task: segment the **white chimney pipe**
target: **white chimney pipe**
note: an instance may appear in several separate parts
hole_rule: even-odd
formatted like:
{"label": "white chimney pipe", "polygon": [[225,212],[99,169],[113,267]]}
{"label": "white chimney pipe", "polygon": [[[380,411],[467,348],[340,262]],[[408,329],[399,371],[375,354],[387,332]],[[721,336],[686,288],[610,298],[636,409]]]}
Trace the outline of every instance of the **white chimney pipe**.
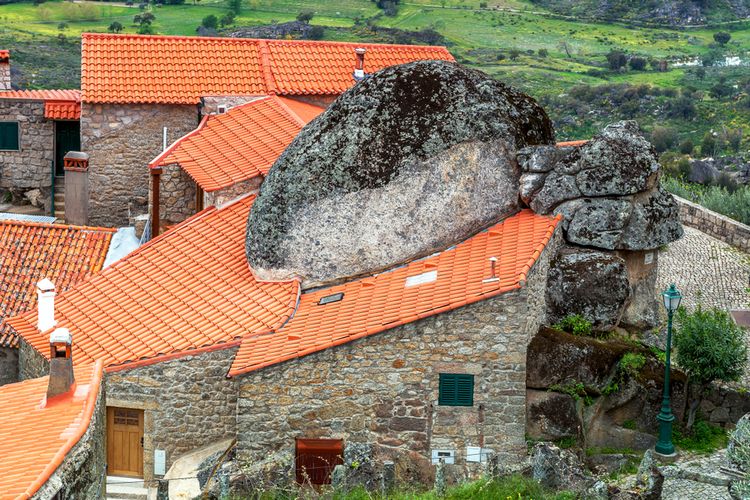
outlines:
{"label": "white chimney pipe", "polygon": [[37,327],[40,332],[48,331],[56,325],[54,307],[54,299],[56,295],[55,285],[49,279],[45,278],[37,283],[38,309],[38,318]]}
{"label": "white chimney pipe", "polygon": [[364,61],[366,50],[365,48],[355,48],[356,62],[355,69],[353,74],[353,78],[357,81],[363,80],[365,76],[364,67]]}

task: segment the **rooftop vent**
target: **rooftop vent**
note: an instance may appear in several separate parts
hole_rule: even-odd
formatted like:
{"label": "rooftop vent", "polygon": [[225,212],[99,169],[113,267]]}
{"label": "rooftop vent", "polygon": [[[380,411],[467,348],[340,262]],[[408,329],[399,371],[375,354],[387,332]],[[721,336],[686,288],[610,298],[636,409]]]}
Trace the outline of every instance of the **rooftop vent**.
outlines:
{"label": "rooftop vent", "polygon": [[340,292],[338,293],[337,293],[322,297],[319,301],[319,305],[323,305],[331,303],[340,301],[342,300],[344,296],[344,292]]}
{"label": "rooftop vent", "polygon": [[483,280],[483,283],[487,283],[496,282],[500,280],[496,273],[496,264],[498,260],[496,257],[493,256],[489,258],[490,264],[490,277]]}
{"label": "rooftop vent", "polygon": [[64,328],[58,328],[50,335],[50,370],[47,393],[47,399],[69,392],[75,382],[72,361],[72,337],[68,329]]}
{"label": "rooftop vent", "polygon": [[38,312],[37,327],[40,332],[44,332],[49,330],[56,325],[54,309],[54,299],[56,295],[55,285],[47,278],[43,278],[37,285],[38,307]]}
{"label": "rooftop vent", "polygon": [[438,273],[436,270],[422,273],[418,275],[407,277],[405,284],[405,288],[408,288],[436,281]]}

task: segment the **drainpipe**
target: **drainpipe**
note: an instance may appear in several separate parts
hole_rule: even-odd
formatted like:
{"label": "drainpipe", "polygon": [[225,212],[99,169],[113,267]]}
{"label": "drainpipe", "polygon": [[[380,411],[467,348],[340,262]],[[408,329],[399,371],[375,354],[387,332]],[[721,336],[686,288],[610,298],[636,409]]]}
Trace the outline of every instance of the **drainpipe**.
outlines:
{"label": "drainpipe", "polygon": [[152,177],[152,202],[151,225],[151,238],[155,238],[159,235],[160,217],[160,177],[162,173],[162,167],[155,167],[150,169]]}

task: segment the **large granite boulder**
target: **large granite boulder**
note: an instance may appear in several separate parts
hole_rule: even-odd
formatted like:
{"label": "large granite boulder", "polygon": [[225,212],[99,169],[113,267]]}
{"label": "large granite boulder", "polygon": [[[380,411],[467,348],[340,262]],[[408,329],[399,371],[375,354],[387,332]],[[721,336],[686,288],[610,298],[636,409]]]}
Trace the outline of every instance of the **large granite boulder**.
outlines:
{"label": "large granite boulder", "polygon": [[552,124],[543,109],[531,98],[483,74],[450,62],[418,62],[385,69],[361,82],[337,99],[325,113],[305,127],[272,168],[249,215],[246,246],[248,261],[260,279],[283,279],[298,275],[306,288],[376,271],[448,247],[519,210],[517,150],[532,145],[554,143]]}
{"label": "large granite boulder", "polygon": [[630,297],[630,285],[625,261],[612,253],[566,245],[560,249],[557,255],[552,261],[548,272],[547,297],[548,321],[553,323],[571,314],[580,314],[590,321],[596,329],[604,331],[613,329],[619,322]]}

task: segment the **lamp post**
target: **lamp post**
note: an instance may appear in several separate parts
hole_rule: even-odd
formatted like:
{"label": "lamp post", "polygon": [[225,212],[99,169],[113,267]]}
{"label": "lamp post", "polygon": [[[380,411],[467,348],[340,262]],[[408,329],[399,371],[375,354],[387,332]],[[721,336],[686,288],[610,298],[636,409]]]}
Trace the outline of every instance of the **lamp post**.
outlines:
{"label": "lamp post", "polygon": [[659,436],[658,441],[655,447],[655,451],[662,455],[674,455],[675,451],[672,441],[672,423],[675,418],[671,411],[670,398],[670,366],[671,344],[673,313],[678,309],[682,297],[680,293],[673,283],[669,289],[662,293],[663,300],[668,316],[665,368],[663,395],[661,410],[657,417],[659,424]]}

